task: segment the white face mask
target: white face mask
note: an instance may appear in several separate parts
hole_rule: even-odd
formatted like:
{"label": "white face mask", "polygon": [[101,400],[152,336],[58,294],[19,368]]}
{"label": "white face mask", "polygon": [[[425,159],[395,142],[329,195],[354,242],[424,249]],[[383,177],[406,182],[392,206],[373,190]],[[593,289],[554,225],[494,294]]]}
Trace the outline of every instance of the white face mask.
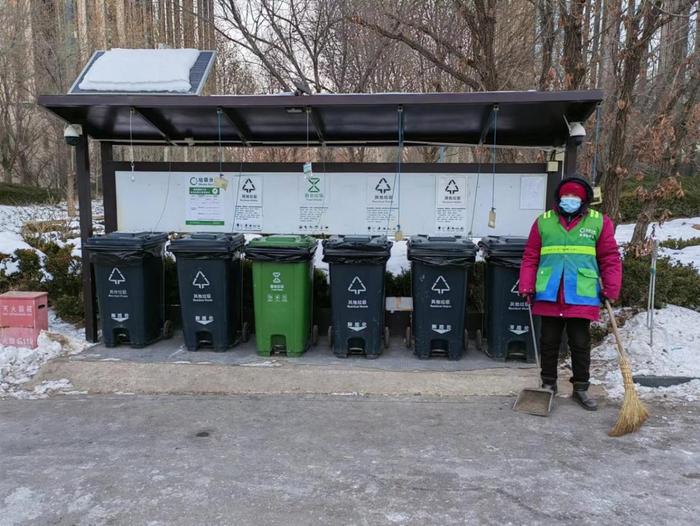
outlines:
{"label": "white face mask", "polygon": [[582,201],[579,197],[561,197],[559,205],[562,210],[567,213],[573,213],[580,209]]}

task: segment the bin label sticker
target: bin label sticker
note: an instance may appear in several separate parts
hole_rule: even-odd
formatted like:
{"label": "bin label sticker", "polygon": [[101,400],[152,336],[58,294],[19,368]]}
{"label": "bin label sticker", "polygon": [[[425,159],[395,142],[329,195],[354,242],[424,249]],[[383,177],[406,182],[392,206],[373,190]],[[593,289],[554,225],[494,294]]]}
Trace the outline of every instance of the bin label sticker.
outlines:
{"label": "bin label sticker", "polygon": [[441,299],[431,298],[430,305],[431,308],[439,308],[450,309],[452,308],[450,299]]}
{"label": "bin label sticker", "polygon": [[468,197],[467,194],[467,177],[463,175],[440,175],[435,178],[435,194],[436,198],[435,211],[435,228],[436,232],[454,235],[463,234],[466,229],[466,213]]}
{"label": "bin label sticker", "polygon": [[207,278],[205,274],[199,269],[193,280],[192,285],[201,289],[202,289],[211,285]]}
{"label": "bin label sticker", "polygon": [[224,178],[207,175],[190,176],[186,204],[186,210],[185,225],[205,225],[222,226],[225,224],[224,217],[224,207],[223,186],[219,180]]}
{"label": "bin label sticker", "polygon": [[259,175],[245,175],[241,174],[238,178],[238,187],[236,195],[234,213],[234,229],[243,232],[258,232],[262,229],[263,221],[263,177]]}
{"label": "bin label sticker", "polygon": [[347,322],[347,328],[351,330],[357,332],[364,331],[367,327],[367,323],[365,322]]}
{"label": "bin label sticker", "polygon": [[521,335],[526,333],[529,332],[529,326],[527,325],[516,325],[513,324],[509,325],[509,331],[517,335]]}
{"label": "bin label sticker", "polygon": [[348,287],[348,292],[352,292],[356,295],[366,292],[366,288],[359,276],[355,276]]}
{"label": "bin label sticker", "polygon": [[451,290],[447,282],[441,274],[436,280],[431,288],[435,292],[441,295]]}
{"label": "bin label sticker", "polygon": [[288,298],[287,294],[276,294],[268,293],[267,296],[267,302],[270,303],[286,303],[288,302]]}
{"label": "bin label sticker", "polygon": [[281,279],[281,272],[272,272],[272,282],[270,285],[270,289],[274,290],[275,291],[281,291],[285,289],[285,287]]}
{"label": "bin label sticker", "polygon": [[449,324],[431,324],[431,329],[435,332],[439,334],[445,334],[451,331],[453,327]]}
{"label": "bin label sticker", "polygon": [[212,295],[211,293],[194,293],[193,296],[193,302],[198,303],[209,303],[213,302]]}
{"label": "bin label sticker", "polygon": [[129,314],[127,313],[111,313],[110,318],[111,316],[111,319],[119,323],[123,323],[129,319]]}
{"label": "bin label sticker", "polygon": [[367,301],[366,299],[361,300],[359,299],[349,299],[347,302],[347,307],[345,308],[352,309],[366,309],[368,308]]}
{"label": "bin label sticker", "polygon": [[213,322],[214,320],[214,316],[204,316],[196,315],[195,317],[195,321],[200,324],[205,326]]}
{"label": "bin label sticker", "polygon": [[117,267],[114,267],[108,279],[108,280],[116,285],[126,282],[125,278],[121,272]]}

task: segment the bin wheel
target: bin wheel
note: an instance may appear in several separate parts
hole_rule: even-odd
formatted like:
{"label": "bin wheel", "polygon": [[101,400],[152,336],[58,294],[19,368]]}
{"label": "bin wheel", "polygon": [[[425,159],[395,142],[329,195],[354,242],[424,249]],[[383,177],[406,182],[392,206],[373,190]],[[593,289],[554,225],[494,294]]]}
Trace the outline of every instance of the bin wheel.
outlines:
{"label": "bin wheel", "polygon": [[384,326],[384,336],[383,340],[384,348],[388,349],[390,345],[390,334],[389,327]]}
{"label": "bin wheel", "polygon": [[475,339],[475,345],[478,351],[483,351],[483,339],[482,332],[481,328],[476,330]]}
{"label": "bin wheel", "polygon": [[241,332],[241,341],[244,343],[249,341],[250,335],[250,330],[248,322],[243,322]]}
{"label": "bin wheel", "polygon": [[328,345],[330,349],[331,347],[331,350],[333,346],[332,333],[332,326],[329,326],[327,331]]}
{"label": "bin wheel", "polygon": [[319,336],[319,332],[318,325],[313,325],[312,328],[312,345],[315,346],[318,344]]}
{"label": "bin wheel", "polygon": [[169,339],[173,337],[174,330],[172,321],[170,320],[166,320],[163,325],[162,330],[162,337],[165,339]]}
{"label": "bin wheel", "polygon": [[411,349],[412,345],[412,338],[411,327],[407,325],[405,332],[404,342],[405,346],[409,349]]}

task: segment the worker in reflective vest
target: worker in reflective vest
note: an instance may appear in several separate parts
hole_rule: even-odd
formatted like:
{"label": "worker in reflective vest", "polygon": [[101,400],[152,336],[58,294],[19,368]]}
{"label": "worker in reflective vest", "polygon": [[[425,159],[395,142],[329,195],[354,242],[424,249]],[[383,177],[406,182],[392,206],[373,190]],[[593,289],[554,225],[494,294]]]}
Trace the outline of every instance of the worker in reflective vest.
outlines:
{"label": "worker in reflective vest", "polygon": [[590,184],[583,179],[576,177],[563,180],[556,190],[555,208],[540,215],[533,225],[525,249],[520,271],[519,292],[532,304],[533,314],[541,316],[541,330],[540,341],[542,386],[556,393],[559,355],[563,333],[565,329],[571,354],[573,399],[587,410],[597,410],[597,402],[588,392],[591,344],[590,323],[598,319],[602,297],[614,301],[618,298],[621,287],[622,269],[619,251],[614,235],[614,225],[608,217],[588,207],[594,194]]}

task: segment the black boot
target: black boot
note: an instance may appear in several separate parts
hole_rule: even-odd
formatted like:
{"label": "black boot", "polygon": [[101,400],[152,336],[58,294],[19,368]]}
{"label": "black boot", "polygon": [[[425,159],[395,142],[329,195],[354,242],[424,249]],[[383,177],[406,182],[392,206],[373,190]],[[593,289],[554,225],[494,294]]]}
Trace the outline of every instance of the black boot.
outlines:
{"label": "black boot", "polygon": [[596,401],[588,392],[589,382],[573,382],[573,390],[572,399],[575,401],[585,409],[589,411],[596,411],[598,406]]}
{"label": "black boot", "polygon": [[542,386],[541,384],[542,389],[546,389],[552,391],[554,395],[555,394],[557,393],[558,389],[557,385],[557,381],[556,379],[546,378],[542,378]]}

